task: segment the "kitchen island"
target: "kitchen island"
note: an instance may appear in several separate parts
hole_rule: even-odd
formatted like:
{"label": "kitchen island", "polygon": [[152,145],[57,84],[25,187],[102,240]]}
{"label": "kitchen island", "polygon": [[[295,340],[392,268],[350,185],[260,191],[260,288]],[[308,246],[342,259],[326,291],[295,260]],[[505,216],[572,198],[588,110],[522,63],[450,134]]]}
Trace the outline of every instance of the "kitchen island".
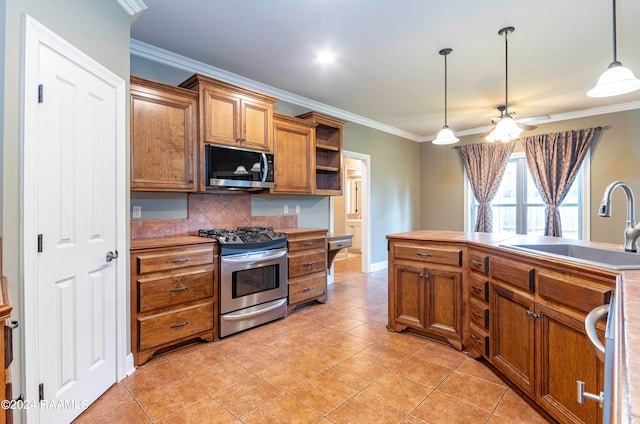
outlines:
{"label": "kitchen island", "polygon": [[[638,386],[640,366],[632,341],[640,337],[638,305],[640,298],[640,270],[618,270],[544,253],[520,251],[509,246],[525,244],[566,244],[622,250],[621,246],[602,243],[584,242],[548,237],[441,231],[415,231],[389,235],[389,331],[410,331],[444,341],[474,357],[482,357],[533,401],[559,422],[598,422],[601,411],[596,402],[587,399],[584,404],[578,403],[576,397],[577,380],[585,381],[585,392],[599,393],[604,387],[604,367],[588,340],[584,327],[584,318],[591,309],[615,299],[619,307],[613,383],[613,422],[638,422]],[[604,322],[598,326],[598,334],[603,338]]]}

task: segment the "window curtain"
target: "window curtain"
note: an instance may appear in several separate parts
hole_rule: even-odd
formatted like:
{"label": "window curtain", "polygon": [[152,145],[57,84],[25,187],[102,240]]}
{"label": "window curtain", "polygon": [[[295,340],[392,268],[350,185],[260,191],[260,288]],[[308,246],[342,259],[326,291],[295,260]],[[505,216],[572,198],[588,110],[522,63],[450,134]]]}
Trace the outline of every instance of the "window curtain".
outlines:
{"label": "window curtain", "polygon": [[492,211],[490,203],[495,195],[503,176],[508,159],[514,148],[515,142],[513,141],[508,143],[488,144],[489,143],[465,145],[457,147],[462,157],[463,163],[474,195],[479,204],[476,221],[475,231],[480,232],[492,232]]}
{"label": "window curtain", "polygon": [[524,147],[527,163],[534,182],[542,198],[546,204],[545,213],[545,235],[562,237],[561,221],[559,207],[569,190],[598,130],[597,128],[585,129],[523,137],[521,141]]}

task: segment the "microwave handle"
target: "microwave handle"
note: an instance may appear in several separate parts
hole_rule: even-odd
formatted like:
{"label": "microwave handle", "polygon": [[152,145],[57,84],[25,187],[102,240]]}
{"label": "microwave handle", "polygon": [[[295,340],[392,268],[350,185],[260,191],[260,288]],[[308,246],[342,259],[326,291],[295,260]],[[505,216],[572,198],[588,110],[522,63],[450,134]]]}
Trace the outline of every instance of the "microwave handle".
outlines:
{"label": "microwave handle", "polygon": [[266,182],[268,173],[268,164],[267,159],[265,153],[261,153],[261,157],[260,159],[261,165],[260,170],[261,168],[260,174],[261,180],[262,182]]}

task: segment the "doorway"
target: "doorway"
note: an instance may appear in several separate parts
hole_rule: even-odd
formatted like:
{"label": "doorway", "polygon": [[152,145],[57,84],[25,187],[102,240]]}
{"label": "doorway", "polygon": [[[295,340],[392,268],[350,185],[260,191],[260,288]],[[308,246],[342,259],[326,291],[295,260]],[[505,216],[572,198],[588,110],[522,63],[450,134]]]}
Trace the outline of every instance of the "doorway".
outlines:
{"label": "doorway", "polygon": [[353,234],[352,247],[340,252],[336,260],[359,261],[361,272],[369,273],[370,267],[370,161],[370,155],[347,151],[343,151],[343,196],[332,196],[332,231],[337,234]]}

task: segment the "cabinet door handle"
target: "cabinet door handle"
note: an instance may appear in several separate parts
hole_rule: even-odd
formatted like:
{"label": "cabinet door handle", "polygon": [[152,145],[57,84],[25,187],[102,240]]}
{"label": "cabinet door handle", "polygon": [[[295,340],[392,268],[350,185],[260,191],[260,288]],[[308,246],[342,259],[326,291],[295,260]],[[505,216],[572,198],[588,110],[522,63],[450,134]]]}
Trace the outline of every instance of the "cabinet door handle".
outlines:
{"label": "cabinet door handle", "polygon": [[429,253],[417,253],[418,256],[425,257],[432,257],[433,255]]}
{"label": "cabinet door handle", "polygon": [[526,314],[527,316],[532,317],[535,321],[535,319],[539,319],[540,317],[539,315],[535,313],[528,310],[527,309]]}
{"label": "cabinet door handle", "polygon": [[483,291],[483,288],[474,284],[471,285],[471,286],[474,290],[479,291]]}
{"label": "cabinet door handle", "polygon": [[471,312],[473,315],[480,318],[484,316],[483,315],[472,309]]}
{"label": "cabinet door handle", "polygon": [[313,262],[307,262],[309,263],[305,263],[304,266],[311,266],[315,263]]}
{"label": "cabinet door handle", "polygon": [[309,246],[313,245],[313,242],[305,242],[304,241],[303,246]]}
{"label": "cabinet door handle", "polygon": [[471,337],[473,341],[479,344],[483,344],[482,340],[479,339],[474,335],[472,333]]}
{"label": "cabinet door handle", "polygon": [[185,263],[189,261],[189,259],[185,258],[181,258],[183,259],[176,259],[169,261],[172,263],[178,264],[181,263]]}
{"label": "cabinet door handle", "polygon": [[184,287],[181,287],[170,289],[170,292],[179,292],[187,290],[190,287],[186,286],[182,286]]}
{"label": "cabinet door handle", "polygon": [[189,321],[184,321],[184,322],[172,325],[171,328],[177,328],[185,326],[189,324]]}
{"label": "cabinet door handle", "polygon": [[313,290],[313,287],[307,287],[302,290],[305,292]]}
{"label": "cabinet door handle", "polygon": [[482,265],[482,262],[480,261],[475,260],[471,260],[471,263],[476,266],[478,266]]}

